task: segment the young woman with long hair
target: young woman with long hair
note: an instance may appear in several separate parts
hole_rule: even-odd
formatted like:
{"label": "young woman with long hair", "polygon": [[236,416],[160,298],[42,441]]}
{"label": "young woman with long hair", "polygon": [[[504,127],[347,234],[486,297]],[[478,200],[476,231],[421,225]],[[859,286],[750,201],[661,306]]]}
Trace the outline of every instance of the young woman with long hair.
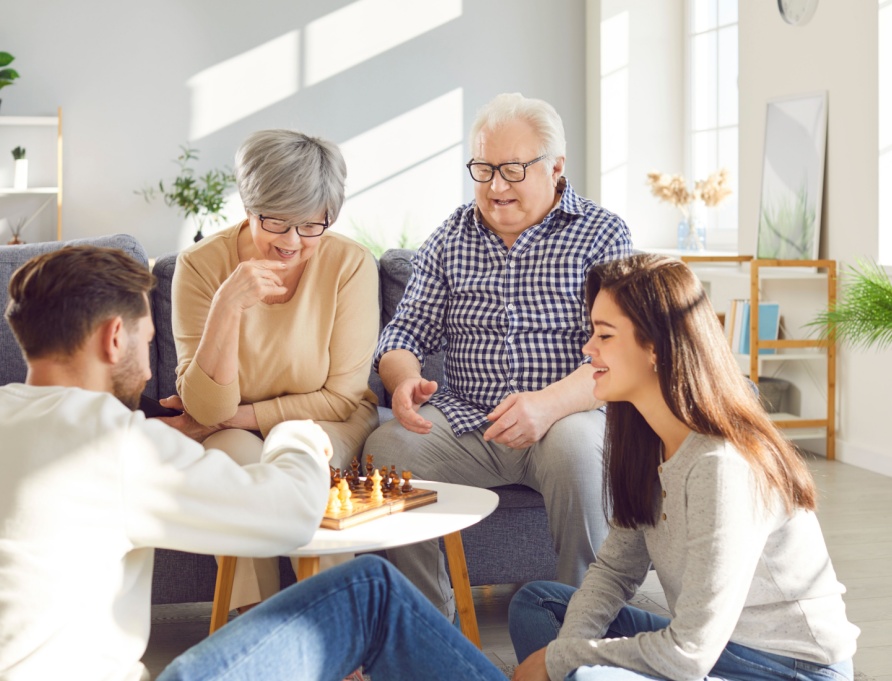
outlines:
{"label": "young woman with long hair", "polygon": [[[607,402],[605,501],[611,505],[611,531],[579,589],[545,581],[525,586],[512,601],[508,623],[519,662],[514,681],[643,679],[853,679],[852,659],[859,630],[846,619],[842,585],[837,581],[816,516],[816,492],[810,473],[794,447],[773,424],[739,370],[701,284],[686,265],[668,257],[643,254],[593,267],[585,286],[594,332],[582,351],[593,359],[595,397]],[[671,618],[661,617],[627,605],[653,564],[667,597]]]}

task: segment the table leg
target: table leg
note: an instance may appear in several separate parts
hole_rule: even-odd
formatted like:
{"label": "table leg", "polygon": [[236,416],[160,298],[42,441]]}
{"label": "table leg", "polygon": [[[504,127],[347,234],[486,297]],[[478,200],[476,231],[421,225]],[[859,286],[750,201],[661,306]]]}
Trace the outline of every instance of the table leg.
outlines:
{"label": "table leg", "polygon": [[309,578],[318,574],[320,570],[320,560],[318,556],[314,556],[310,557],[299,557],[298,564],[297,579],[300,581]]}
{"label": "table leg", "polygon": [[456,609],[459,616],[462,630],[466,637],[479,648],[481,648],[480,636],[473,602],[463,545],[460,532],[454,532],[443,537],[456,603]]}
{"label": "table leg", "polygon": [[219,559],[209,634],[212,634],[227,623],[229,612],[236,565],[236,557],[224,556]]}

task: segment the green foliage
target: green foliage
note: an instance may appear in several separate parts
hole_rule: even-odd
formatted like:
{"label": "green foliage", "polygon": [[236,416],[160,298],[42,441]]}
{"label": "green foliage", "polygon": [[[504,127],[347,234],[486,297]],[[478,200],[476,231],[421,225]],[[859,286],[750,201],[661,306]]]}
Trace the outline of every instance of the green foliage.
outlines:
{"label": "green foliage", "polygon": [[850,266],[840,278],[840,296],[835,308],[824,311],[808,325],[819,329],[822,338],[835,337],[839,342],[855,347],[884,349],[892,343],[892,283],[882,267],[870,261],[860,260],[857,266]]}
{"label": "green foliage", "polygon": [[814,207],[809,205],[807,188],[803,187],[795,196],[783,201],[771,201],[763,208],[760,218],[758,242],[758,257],[772,259],[812,259],[813,237],[816,228]]}
{"label": "green foliage", "polygon": [[[0,89],[9,85],[12,85],[14,80],[20,77],[18,72],[10,68],[0,68]],[[6,52],[0,52],[0,67],[7,67],[15,59],[12,55]]]}
{"label": "green foliage", "polygon": [[420,244],[410,236],[410,224],[404,224],[395,242],[365,227],[363,227],[351,221],[352,236],[359,243],[367,248],[379,260],[384,252],[390,248],[411,249],[417,249]]}
{"label": "green foliage", "polygon": [[225,194],[235,184],[235,176],[231,170],[212,170],[201,176],[197,176],[190,163],[199,159],[198,150],[180,145],[182,152],[175,160],[181,171],[173,181],[165,185],[163,180],[158,182],[157,188],[151,186],[135,192],[150,201],[161,195],[168,206],[176,207],[185,218],[195,216],[199,224],[198,232],[201,233],[206,220],[218,223],[226,218],[222,211],[225,201]]}
{"label": "green foliage", "polygon": [[25,158],[26,154],[26,149],[20,146],[16,146],[12,151],[12,155],[15,160],[20,160]]}

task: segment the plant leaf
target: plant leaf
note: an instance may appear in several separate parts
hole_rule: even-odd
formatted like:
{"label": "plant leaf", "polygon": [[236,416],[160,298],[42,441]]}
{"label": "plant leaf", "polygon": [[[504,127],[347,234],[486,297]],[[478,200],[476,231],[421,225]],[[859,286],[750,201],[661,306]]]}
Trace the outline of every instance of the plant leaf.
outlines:
{"label": "plant leaf", "polygon": [[15,59],[10,53],[6,52],[0,52],[0,67],[4,67],[11,63]]}

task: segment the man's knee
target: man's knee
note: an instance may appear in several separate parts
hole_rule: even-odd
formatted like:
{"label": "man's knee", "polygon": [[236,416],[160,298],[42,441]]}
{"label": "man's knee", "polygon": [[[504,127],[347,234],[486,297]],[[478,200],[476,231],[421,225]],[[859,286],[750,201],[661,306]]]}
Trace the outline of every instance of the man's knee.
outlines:
{"label": "man's knee", "polygon": [[538,445],[542,452],[542,459],[558,466],[568,466],[572,468],[597,466],[599,470],[594,472],[600,477],[600,469],[602,464],[605,427],[605,418],[603,412],[593,411],[573,414],[557,421]]}

